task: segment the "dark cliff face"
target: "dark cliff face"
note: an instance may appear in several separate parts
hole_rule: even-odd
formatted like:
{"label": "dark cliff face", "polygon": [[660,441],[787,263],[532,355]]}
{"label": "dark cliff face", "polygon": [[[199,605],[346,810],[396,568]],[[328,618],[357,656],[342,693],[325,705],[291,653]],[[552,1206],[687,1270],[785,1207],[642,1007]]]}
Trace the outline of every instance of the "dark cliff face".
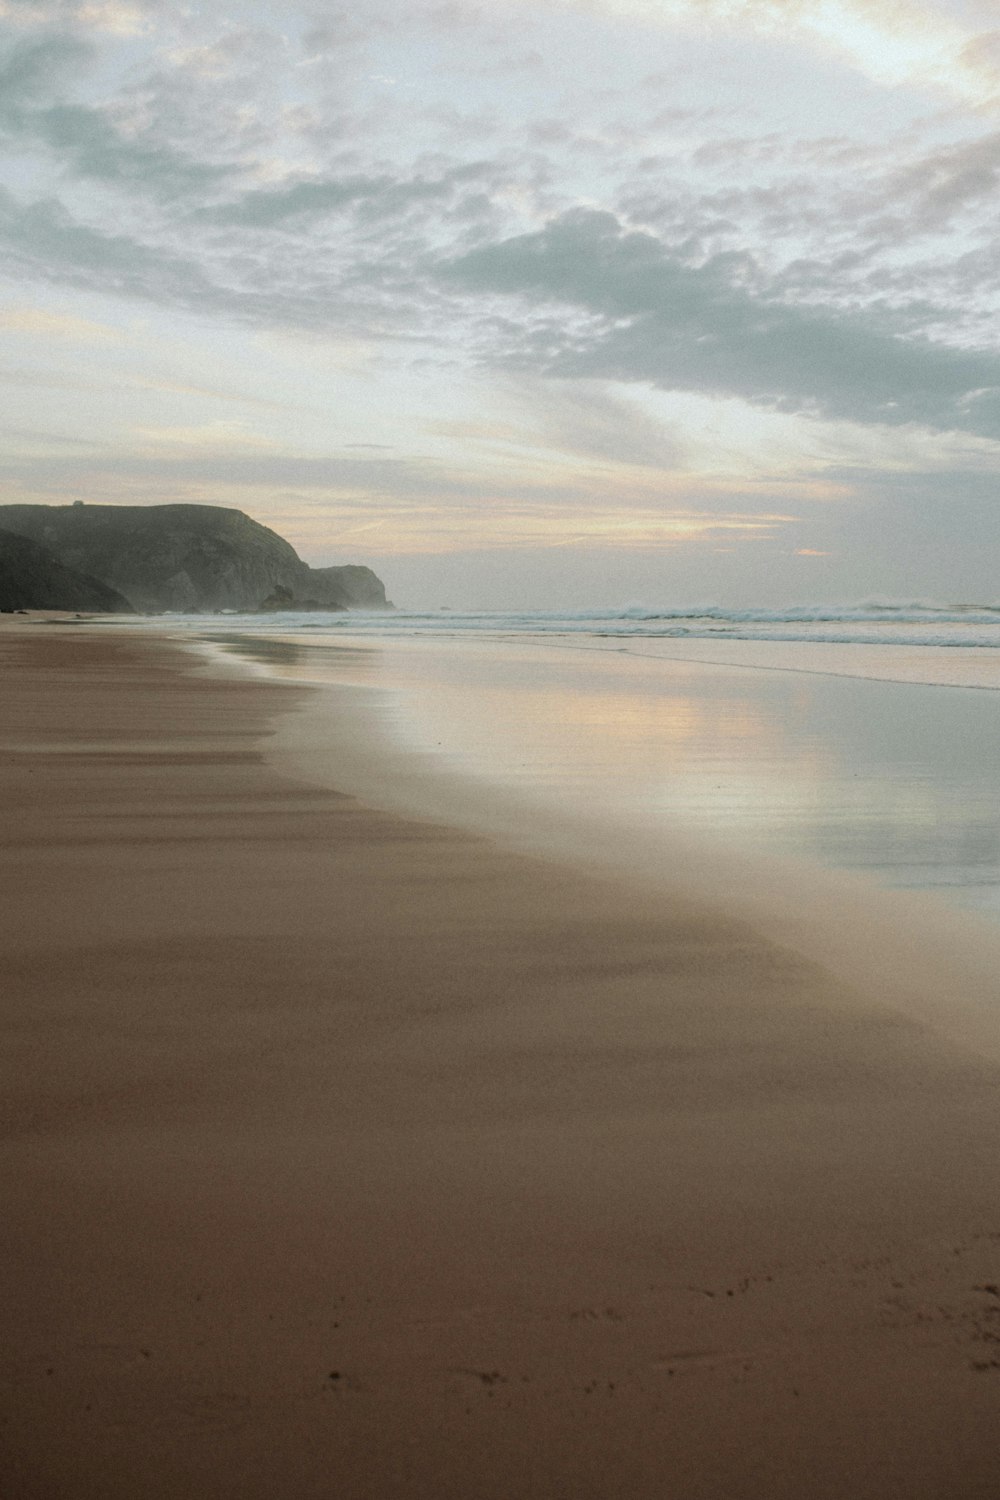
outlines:
{"label": "dark cliff face", "polygon": [[371,570],[354,568],[310,570],[284,538],[235,509],[201,505],[114,506],[78,505],[58,507],[31,505],[0,506],[0,526],[47,546],[64,564],[108,583],[140,610],[210,611],[219,609],[256,610],[279,589],[293,602],[288,607],[309,602],[328,607],[386,607],[384,590]]}
{"label": "dark cliff face", "polygon": [[67,567],[47,548],[24,536],[0,529],[0,610],[41,609],[111,613],[133,613],[132,606],[121,594],[97,579]]}
{"label": "dark cliff face", "polygon": [[304,597],[315,599],[320,605],[333,604],[348,608],[370,609],[391,608],[387,600],[383,583],[369,567],[355,565],[344,565],[324,568],[306,568],[306,577],[300,589]]}

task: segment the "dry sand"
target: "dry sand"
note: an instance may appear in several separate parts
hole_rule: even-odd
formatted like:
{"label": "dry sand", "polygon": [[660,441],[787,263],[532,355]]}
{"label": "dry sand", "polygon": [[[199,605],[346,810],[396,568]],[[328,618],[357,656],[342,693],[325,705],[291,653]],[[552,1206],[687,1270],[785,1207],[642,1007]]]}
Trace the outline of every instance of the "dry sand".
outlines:
{"label": "dry sand", "polygon": [[1000,1493],[1000,1067],[881,1005],[721,911],[502,850],[479,837],[389,815],[279,776],[264,757],[269,728],[306,690],[251,680],[209,678],[179,647],[106,629],[20,624],[0,628],[2,1146],[0,1495],[6,1500],[144,1500],[149,1497],[525,1500],[781,1500],[785,1498],[995,1500]]}

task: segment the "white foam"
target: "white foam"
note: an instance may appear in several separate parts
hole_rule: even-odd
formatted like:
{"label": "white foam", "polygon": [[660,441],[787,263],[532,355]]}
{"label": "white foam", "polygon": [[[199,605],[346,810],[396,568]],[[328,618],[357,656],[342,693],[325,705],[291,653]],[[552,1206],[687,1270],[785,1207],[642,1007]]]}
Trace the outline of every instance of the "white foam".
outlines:
{"label": "white foam", "polygon": [[[286,614],[269,621],[267,628],[339,639],[374,640],[536,640],[552,646],[635,649],[649,655],[656,645],[686,650],[702,641],[731,653],[750,643],[780,647],[809,646],[822,654],[812,662],[800,651],[795,670],[833,671],[841,675],[1000,690],[1000,606],[869,600],[845,604],[803,604],[781,609],[729,609],[710,604],[670,607],[629,606],[618,610],[498,612],[415,612],[399,611]],[[260,616],[247,615],[216,622],[221,630],[261,630]],[[179,617],[174,622],[179,629],[205,629],[205,617]],[[758,655],[751,664],[759,667],[782,665]],[[741,658],[730,655],[715,659],[737,665]],[[844,648],[843,658],[837,662],[829,648]],[[884,653],[897,651],[893,660]]]}

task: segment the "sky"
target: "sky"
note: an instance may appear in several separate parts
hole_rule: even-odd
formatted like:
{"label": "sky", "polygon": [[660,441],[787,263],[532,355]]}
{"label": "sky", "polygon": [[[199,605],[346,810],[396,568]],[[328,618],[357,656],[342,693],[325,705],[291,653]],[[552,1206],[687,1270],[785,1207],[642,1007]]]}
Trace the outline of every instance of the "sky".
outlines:
{"label": "sky", "polygon": [[359,0],[345,8],[280,0],[178,5],[166,0],[0,0],[0,502],[234,505],[282,533],[312,564],[368,563],[403,607],[504,608],[829,602],[874,599],[1000,602],[1000,251],[1000,3],[992,0]]}

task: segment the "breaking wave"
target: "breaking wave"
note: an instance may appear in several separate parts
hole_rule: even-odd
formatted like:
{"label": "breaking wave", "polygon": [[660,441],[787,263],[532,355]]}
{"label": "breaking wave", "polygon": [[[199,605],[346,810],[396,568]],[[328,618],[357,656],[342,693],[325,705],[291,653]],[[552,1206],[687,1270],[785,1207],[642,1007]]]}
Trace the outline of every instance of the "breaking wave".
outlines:
{"label": "breaking wave", "polygon": [[471,612],[444,609],[432,611],[351,612],[347,614],[291,614],[273,618],[273,624],[289,630],[317,630],[392,637],[488,634],[505,637],[515,636],[672,639],[718,639],[870,645],[901,645],[934,648],[1000,648],[1000,605],[950,605],[922,601],[902,602],[873,600],[856,603],[825,605],[806,604],[783,608],[726,608],[711,603],[686,606],[648,606],[633,604],[616,610]]}

